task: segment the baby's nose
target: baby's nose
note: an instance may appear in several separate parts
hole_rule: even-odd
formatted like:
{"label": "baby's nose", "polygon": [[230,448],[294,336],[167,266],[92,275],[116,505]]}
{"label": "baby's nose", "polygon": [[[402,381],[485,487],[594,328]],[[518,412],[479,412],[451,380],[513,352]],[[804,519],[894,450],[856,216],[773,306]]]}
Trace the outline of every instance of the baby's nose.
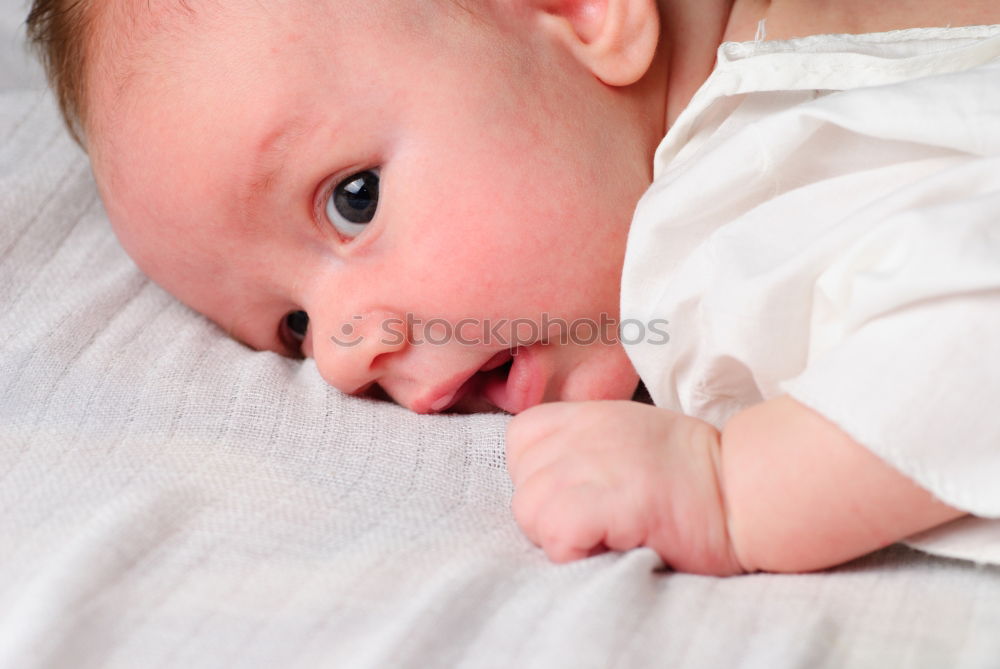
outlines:
{"label": "baby's nose", "polygon": [[387,357],[406,348],[409,337],[405,321],[393,312],[379,311],[353,316],[346,321],[340,320],[329,323],[311,321],[312,333],[312,353],[321,374],[328,383],[345,393],[355,394],[381,379],[388,371]]}

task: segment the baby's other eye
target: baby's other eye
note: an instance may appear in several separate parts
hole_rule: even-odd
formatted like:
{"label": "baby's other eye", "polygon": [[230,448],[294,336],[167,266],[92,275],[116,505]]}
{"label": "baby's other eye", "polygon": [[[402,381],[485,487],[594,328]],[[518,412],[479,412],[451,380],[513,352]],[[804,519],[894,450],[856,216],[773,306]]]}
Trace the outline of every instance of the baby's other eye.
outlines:
{"label": "baby's other eye", "polygon": [[379,178],[377,170],[370,170],[354,174],[335,186],[326,203],[326,215],[329,221],[339,233],[348,238],[353,238],[360,234],[375,216],[378,204],[379,192]]}
{"label": "baby's other eye", "polygon": [[302,311],[297,311],[287,314],[283,319],[279,326],[279,335],[282,341],[287,347],[293,351],[300,351],[302,342],[307,332],[309,323],[309,318],[306,312]]}

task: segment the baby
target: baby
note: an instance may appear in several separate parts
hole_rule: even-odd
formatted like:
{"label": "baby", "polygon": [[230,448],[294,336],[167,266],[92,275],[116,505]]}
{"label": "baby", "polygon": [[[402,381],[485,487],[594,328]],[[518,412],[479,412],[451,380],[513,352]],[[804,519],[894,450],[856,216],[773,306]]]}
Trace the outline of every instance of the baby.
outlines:
{"label": "baby", "polygon": [[[513,414],[506,440],[516,519],[555,562],[647,545],[677,570],[716,575],[822,570],[966,515],[1000,516],[994,485],[1000,422],[982,402],[999,334],[996,271],[997,227],[969,229],[957,243],[945,233],[977,222],[947,207],[988,200],[998,189],[982,169],[999,145],[979,116],[996,112],[1000,31],[987,27],[884,32],[898,29],[999,23],[1000,6],[991,0],[898,2],[767,0],[229,0],[135,3],[128,0],[36,0],[28,22],[71,130],[87,152],[110,220],[124,248],[153,280],[253,349],[313,358],[324,379],[347,394],[381,394],[417,412],[504,410]],[[943,323],[971,323],[994,348],[975,358]],[[929,126],[911,113],[935,104],[968,125]],[[642,378],[657,406],[630,401]],[[972,379],[953,388],[952,367]],[[914,106],[912,90],[928,93]]]}

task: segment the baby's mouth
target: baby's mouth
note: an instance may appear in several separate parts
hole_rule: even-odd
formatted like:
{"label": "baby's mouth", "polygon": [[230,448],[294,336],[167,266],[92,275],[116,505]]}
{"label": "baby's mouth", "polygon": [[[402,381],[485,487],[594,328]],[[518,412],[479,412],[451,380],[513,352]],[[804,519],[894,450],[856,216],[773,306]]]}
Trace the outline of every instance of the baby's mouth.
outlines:
{"label": "baby's mouth", "polygon": [[486,362],[483,366],[466,380],[447,407],[441,412],[458,413],[468,413],[495,412],[502,408],[488,399],[485,393],[486,389],[490,387],[505,386],[513,364],[515,351],[508,350],[500,351]]}
{"label": "baby's mouth", "polygon": [[486,412],[500,410],[514,415],[543,401],[548,383],[547,365],[539,358],[539,345],[531,345],[497,353],[463,384],[446,409],[458,413]]}

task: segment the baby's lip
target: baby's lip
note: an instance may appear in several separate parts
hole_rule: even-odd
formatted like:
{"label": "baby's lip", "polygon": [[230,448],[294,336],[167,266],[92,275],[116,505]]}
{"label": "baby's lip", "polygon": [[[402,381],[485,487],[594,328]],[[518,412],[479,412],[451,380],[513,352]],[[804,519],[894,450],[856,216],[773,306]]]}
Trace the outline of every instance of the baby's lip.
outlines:
{"label": "baby's lip", "polygon": [[483,372],[487,372],[500,367],[505,364],[513,358],[513,351],[509,350],[503,350],[498,352],[485,363],[478,371]]}
{"label": "baby's lip", "polygon": [[438,385],[413,403],[412,408],[414,412],[423,414],[428,413],[436,413],[445,411],[462,399],[474,384],[474,380],[478,372],[486,372],[498,368],[510,360],[514,354],[509,350],[504,350],[496,353],[479,366],[454,375],[444,382]]}

